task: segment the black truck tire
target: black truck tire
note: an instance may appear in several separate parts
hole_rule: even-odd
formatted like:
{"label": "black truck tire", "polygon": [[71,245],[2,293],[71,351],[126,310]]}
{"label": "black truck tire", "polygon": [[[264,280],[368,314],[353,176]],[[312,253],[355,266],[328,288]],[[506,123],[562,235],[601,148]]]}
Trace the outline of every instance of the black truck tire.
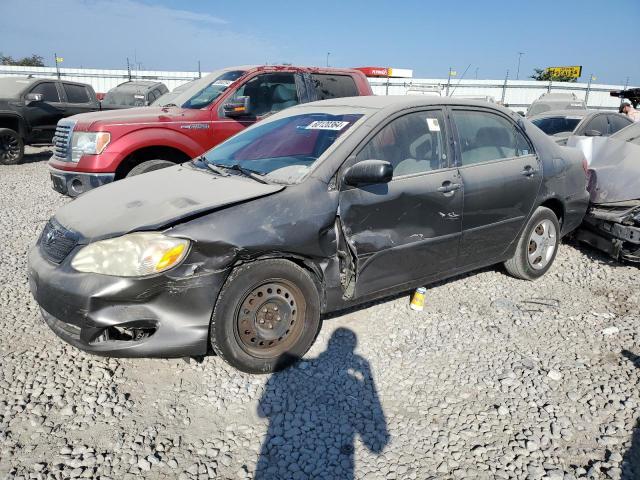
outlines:
{"label": "black truck tire", "polygon": [[282,259],[268,259],[242,265],[232,271],[221,290],[213,311],[210,329],[210,342],[214,352],[232,366],[246,373],[269,373],[283,369],[300,359],[313,344],[321,326],[319,292],[309,272],[292,262]]}
{"label": "black truck tire", "polygon": [[167,160],[157,159],[142,162],[131,170],[126,176],[130,177],[141,174],[146,173],[175,165],[176,164]]}
{"label": "black truck tire", "polygon": [[24,155],[24,144],[22,139],[16,131],[6,128],[0,128],[0,164],[5,165],[15,165],[22,162]]}

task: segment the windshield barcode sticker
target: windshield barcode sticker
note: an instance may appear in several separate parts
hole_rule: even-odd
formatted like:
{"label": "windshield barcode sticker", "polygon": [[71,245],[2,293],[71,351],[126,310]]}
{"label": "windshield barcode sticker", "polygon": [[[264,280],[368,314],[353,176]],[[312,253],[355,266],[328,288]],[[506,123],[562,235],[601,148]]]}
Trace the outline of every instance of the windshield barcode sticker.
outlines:
{"label": "windshield barcode sticker", "polygon": [[440,130],[440,126],[437,118],[427,118],[426,120],[428,128],[429,131],[434,132],[439,132]]}
{"label": "windshield barcode sticker", "polygon": [[339,131],[341,130],[351,122],[341,121],[315,121],[305,127],[305,129],[314,130],[330,130]]}
{"label": "windshield barcode sticker", "polygon": [[217,80],[211,85],[216,85],[227,86],[231,85],[233,82],[234,81],[226,80]]}

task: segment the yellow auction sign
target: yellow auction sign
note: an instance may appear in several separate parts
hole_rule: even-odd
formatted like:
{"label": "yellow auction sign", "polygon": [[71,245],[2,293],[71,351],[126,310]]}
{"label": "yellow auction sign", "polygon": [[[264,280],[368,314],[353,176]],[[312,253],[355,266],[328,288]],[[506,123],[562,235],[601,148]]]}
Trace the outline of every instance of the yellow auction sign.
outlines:
{"label": "yellow auction sign", "polygon": [[578,78],[581,76],[582,70],[582,66],[561,66],[557,67],[548,67],[546,70],[547,73],[550,73],[552,77]]}

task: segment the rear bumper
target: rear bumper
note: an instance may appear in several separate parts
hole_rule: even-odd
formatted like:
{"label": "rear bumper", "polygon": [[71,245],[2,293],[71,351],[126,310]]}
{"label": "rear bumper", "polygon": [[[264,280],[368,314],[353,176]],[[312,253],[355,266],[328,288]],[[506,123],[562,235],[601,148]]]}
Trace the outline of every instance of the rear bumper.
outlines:
{"label": "rear bumper", "polygon": [[75,250],[59,266],[44,259],[37,244],[29,254],[29,285],[32,293],[41,308],[44,319],[53,332],[66,342],[80,349],[99,355],[121,357],[177,357],[203,355],[207,353],[209,326],[214,303],[227,274],[221,272],[201,273],[194,265],[187,262],[166,274],[142,278],[125,278],[76,272],[69,264]]}
{"label": "rear bumper", "polygon": [[115,174],[109,173],[88,173],[60,170],[49,166],[52,184],[52,188],[56,191],[60,193],[71,197],[75,197],[87,191],[111,182],[114,180]]}
{"label": "rear bumper", "polygon": [[579,227],[583,220],[589,204],[589,193],[585,190],[566,198],[564,204],[565,208],[561,230],[561,236],[563,237],[575,230]]}

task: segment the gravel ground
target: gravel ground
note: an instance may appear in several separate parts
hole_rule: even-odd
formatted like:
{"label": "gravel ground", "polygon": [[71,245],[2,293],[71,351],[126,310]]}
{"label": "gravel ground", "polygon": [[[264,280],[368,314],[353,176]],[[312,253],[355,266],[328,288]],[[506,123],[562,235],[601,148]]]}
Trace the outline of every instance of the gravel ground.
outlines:
{"label": "gravel ground", "polygon": [[0,267],[0,478],[230,478],[507,479],[640,478],[640,429],[633,430],[640,416],[638,309],[637,268],[615,264],[599,254],[570,244],[562,246],[552,270],[535,284],[512,279],[496,267],[428,287],[426,309],[420,313],[409,310],[407,294],[327,318],[314,349],[296,367],[270,377],[242,375],[212,355],[200,363],[171,360],[106,359],[85,354],[63,343],[44,325],[26,284],[26,255],[48,217],[66,201],[50,189],[46,165],[47,152],[31,149],[27,164],[0,168],[0,239],[3,250]]}

